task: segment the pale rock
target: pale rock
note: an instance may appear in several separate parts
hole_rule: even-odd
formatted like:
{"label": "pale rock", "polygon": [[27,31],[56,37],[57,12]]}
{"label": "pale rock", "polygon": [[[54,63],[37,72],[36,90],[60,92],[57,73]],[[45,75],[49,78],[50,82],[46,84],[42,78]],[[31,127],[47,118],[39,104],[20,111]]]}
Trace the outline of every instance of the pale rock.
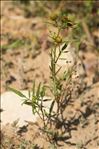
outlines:
{"label": "pale rock", "polygon": [[[57,60],[57,65],[62,66],[64,66],[66,70],[73,66],[74,65],[76,61],[75,48],[70,45],[72,44],[69,43],[66,48],[66,50],[65,48],[60,56],[58,62]],[[59,51],[57,47],[56,54],[57,56],[59,53]],[[61,50],[64,45],[63,46],[63,43],[60,47]]]}
{"label": "pale rock", "polygon": [[[17,121],[18,120],[17,126],[18,125],[19,127],[23,127],[22,126],[27,124],[28,120],[30,122],[36,122],[38,117],[38,116],[36,113],[35,116],[32,112],[32,107],[25,104],[22,104],[22,102],[23,102],[21,97],[20,97],[16,94],[10,91],[9,91],[7,92],[6,92],[2,94],[1,95],[1,110],[2,108],[1,117],[1,127],[6,124],[8,123],[13,124],[13,122]],[[44,102],[44,106],[47,107],[44,109],[48,110],[51,104],[51,100]],[[21,91],[22,93],[28,97],[28,92],[27,90],[25,91]],[[44,97],[44,99],[52,99],[49,97]]]}
{"label": "pale rock", "polygon": [[[84,68],[81,61],[78,57],[76,53],[76,50],[74,46],[73,47],[71,43],[69,43],[65,49],[63,51],[57,62],[56,69],[57,70],[61,67],[60,71],[58,72],[58,76],[60,76],[60,78],[63,74],[65,70],[67,72],[68,70],[73,68],[74,65],[75,67],[75,73],[74,71],[72,77],[73,79],[77,77],[84,76],[85,72]],[[59,48],[57,48],[56,51],[56,56],[58,56],[59,52]],[[63,43],[60,47],[61,50],[64,45]]]}

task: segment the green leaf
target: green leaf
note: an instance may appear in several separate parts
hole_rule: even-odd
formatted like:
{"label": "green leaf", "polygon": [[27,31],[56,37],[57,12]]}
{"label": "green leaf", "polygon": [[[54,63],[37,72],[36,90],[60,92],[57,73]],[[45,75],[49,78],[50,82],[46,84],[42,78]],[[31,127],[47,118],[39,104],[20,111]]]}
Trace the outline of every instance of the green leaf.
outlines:
{"label": "green leaf", "polygon": [[9,87],[7,88],[10,90],[21,97],[23,97],[27,98],[24,94],[17,90],[13,88]]}
{"label": "green leaf", "polygon": [[62,67],[58,67],[60,68],[56,71],[55,75],[57,75],[59,71],[60,71]]}
{"label": "green leaf", "polygon": [[26,100],[22,103],[22,105],[25,104],[31,106],[32,106],[31,102],[30,102]]}
{"label": "green leaf", "polygon": [[45,96],[45,86],[42,86],[40,93],[40,96],[43,97]]}
{"label": "green leaf", "polygon": [[67,45],[66,43],[65,43],[61,50],[62,50],[62,51],[66,49]]}
{"label": "green leaf", "polygon": [[36,94],[37,97],[39,98],[40,93],[41,83],[39,83]]}
{"label": "green leaf", "polygon": [[29,89],[28,94],[29,100],[31,96],[31,93]]}
{"label": "green leaf", "polygon": [[17,48],[23,44],[23,42],[21,40],[17,40],[13,42],[13,43],[9,45],[9,48],[14,49],[12,48]]}
{"label": "green leaf", "polygon": [[47,117],[50,115],[44,110],[44,115]]}
{"label": "green leaf", "polygon": [[49,114],[50,115],[51,115],[55,102],[55,100],[53,100],[50,107]]}

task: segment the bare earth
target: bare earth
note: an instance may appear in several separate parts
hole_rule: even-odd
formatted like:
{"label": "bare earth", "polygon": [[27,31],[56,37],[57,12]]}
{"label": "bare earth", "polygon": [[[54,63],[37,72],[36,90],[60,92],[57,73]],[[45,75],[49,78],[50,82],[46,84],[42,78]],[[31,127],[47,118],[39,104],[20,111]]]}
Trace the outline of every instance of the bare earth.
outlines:
{"label": "bare earth", "polygon": [[[19,90],[27,90],[32,88],[32,81],[36,80],[38,86],[39,81],[47,84],[50,82],[49,77],[49,55],[51,44],[48,38],[48,31],[49,29],[42,18],[37,16],[37,17],[28,18],[24,17],[24,11],[20,8],[13,5],[8,1],[2,1],[1,22],[1,46],[11,45],[7,47],[8,48],[2,48],[1,63],[2,68],[1,71],[1,93],[7,92],[7,86],[13,87]],[[80,51],[81,58],[84,57],[83,62],[85,65],[86,77],[84,80],[87,84],[87,88],[76,97],[78,98],[72,98],[71,103],[67,107],[64,113],[67,117],[66,132],[66,138],[61,138],[57,143],[58,149],[99,149],[99,77],[96,73],[99,68],[97,65],[99,66],[99,52],[88,50],[86,51]],[[28,125],[23,126],[19,128],[16,124],[8,124],[3,126],[1,132],[2,149],[54,149],[53,145],[49,141],[44,133],[39,128],[43,125],[39,119],[35,123],[31,122],[28,122]],[[20,43],[16,46],[11,44],[17,40],[24,41],[24,44]],[[92,32],[93,36],[97,31],[97,30]],[[38,145],[34,148],[32,146],[37,144]],[[48,91],[47,95],[49,96],[50,94]]]}

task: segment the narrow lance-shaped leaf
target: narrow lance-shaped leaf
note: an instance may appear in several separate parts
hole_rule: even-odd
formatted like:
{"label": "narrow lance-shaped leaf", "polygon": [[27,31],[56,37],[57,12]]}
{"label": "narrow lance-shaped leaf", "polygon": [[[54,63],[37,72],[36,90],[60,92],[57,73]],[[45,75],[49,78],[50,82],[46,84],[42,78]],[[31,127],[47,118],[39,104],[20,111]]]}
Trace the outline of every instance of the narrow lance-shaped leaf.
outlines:
{"label": "narrow lance-shaped leaf", "polygon": [[28,94],[29,100],[31,96],[31,93],[29,89]]}
{"label": "narrow lance-shaped leaf", "polygon": [[34,105],[32,105],[32,113],[35,114],[36,112],[36,106]]}
{"label": "narrow lance-shaped leaf", "polygon": [[56,100],[53,100],[50,107],[49,111],[49,115],[51,115],[51,113],[52,113],[55,101]]}
{"label": "narrow lance-shaped leaf", "polygon": [[49,65],[50,71],[52,71],[52,67],[50,66]]}
{"label": "narrow lance-shaped leaf", "polygon": [[25,99],[23,103],[22,104],[22,105],[25,104],[31,106],[32,106],[31,102],[26,100]]}
{"label": "narrow lance-shaped leaf", "polygon": [[43,97],[45,96],[45,86],[42,86],[40,93],[40,96]]}
{"label": "narrow lance-shaped leaf", "polygon": [[36,94],[37,97],[39,98],[40,93],[41,83],[39,83]]}
{"label": "narrow lance-shaped leaf", "polygon": [[59,68],[56,72],[55,74],[56,76],[62,67],[59,67]]}
{"label": "narrow lance-shaped leaf", "polygon": [[17,90],[13,88],[9,87],[7,88],[10,90],[21,97],[25,97],[27,100],[27,98],[24,94]]}
{"label": "narrow lance-shaped leaf", "polygon": [[36,104],[36,96],[33,96],[32,99],[32,105],[31,103],[32,107],[32,111],[34,115],[35,114],[36,108],[37,107]]}
{"label": "narrow lance-shaped leaf", "polygon": [[61,50],[62,50],[62,51],[66,49],[67,45],[66,43],[65,43]]}

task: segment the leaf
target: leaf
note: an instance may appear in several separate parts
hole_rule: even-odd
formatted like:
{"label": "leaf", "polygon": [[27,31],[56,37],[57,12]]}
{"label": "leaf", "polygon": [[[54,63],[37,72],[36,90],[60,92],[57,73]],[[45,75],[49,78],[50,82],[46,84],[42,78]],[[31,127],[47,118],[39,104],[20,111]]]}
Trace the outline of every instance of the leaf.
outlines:
{"label": "leaf", "polygon": [[30,102],[26,100],[22,103],[22,105],[25,104],[29,106],[32,106],[31,102]]}
{"label": "leaf", "polygon": [[44,114],[47,118],[49,116],[48,112],[44,109]]}
{"label": "leaf", "polygon": [[52,71],[52,67],[50,66],[49,65],[50,71]]}
{"label": "leaf", "polygon": [[32,107],[32,112],[35,116],[36,110],[36,106],[34,104]]}
{"label": "leaf", "polygon": [[62,50],[62,51],[66,49],[67,45],[66,43],[65,43],[61,50]]}
{"label": "leaf", "polygon": [[53,109],[55,101],[56,100],[52,101],[49,112],[49,114],[50,116]]}
{"label": "leaf", "polygon": [[59,71],[60,71],[62,67],[58,67],[60,68],[56,71],[55,75],[57,75]]}
{"label": "leaf", "polygon": [[45,86],[42,86],[40,93],[40,96],[43,97],[45,96]]}
{"label": "leaf", "polygon": [[7,88],[10,90],[21,97],[23,97],[27,98],[24,94],[17,90],[13,88],[9,87]]}
{"label": "leaf", "polygon": [[36,94],[37,97],[39,98],[40,93],[41,83],[39,83]]}
{"label": "leaf", "polygon": [[28,94],[29,100],[31,96],[31,93],[29,89]]}
{"label": "leaf", "polygon": [[23,44],[21,40],[17,40],[13,42],[13,43],[9,45],[9,49],[10,48],[12,49],[17,48]]}

